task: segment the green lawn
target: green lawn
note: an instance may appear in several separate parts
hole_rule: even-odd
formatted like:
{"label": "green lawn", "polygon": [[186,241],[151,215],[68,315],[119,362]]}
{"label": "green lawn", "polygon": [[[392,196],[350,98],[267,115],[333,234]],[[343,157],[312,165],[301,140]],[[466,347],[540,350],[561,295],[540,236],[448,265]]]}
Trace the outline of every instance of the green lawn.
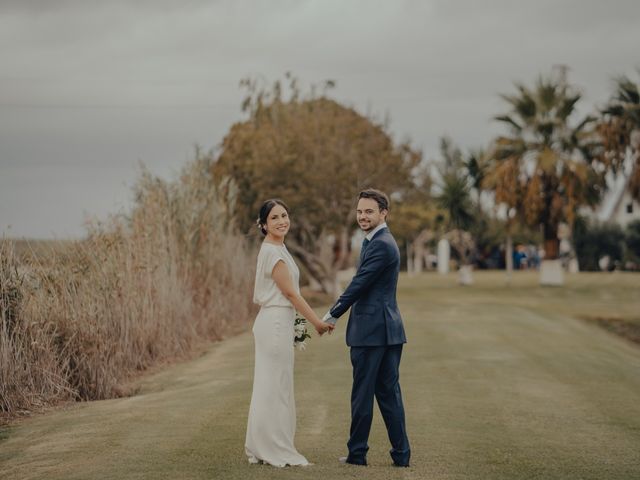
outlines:
{"label": "green lawn", "polygon": [[336,458],[345,454],[349,422],[350,366],[344,339],[344,321],[332,337],[312,338],[308,349],[296,355],[296,394],[298,409],[297,447],[315,466],[281,469],[248,464],[242,452],[252,377],[253,345],[250,332],[212,346],[203,356],[142,379],[137,397],[78,404],[29,419],[0,432],[0,479],[280,479],[389,478],[428,479],[592,479],[603,480],[640,478],[640,347],[575,317],[606,315],[635,318],[640,310],[640,274],[581,274],[567,277],[566,288],[538,288],[535,273],[517,272],[510,287],[505,286],[504,272],[475,273],[476,285],[458,288],[453,274],[444,278],[435,274],[401,278],[400,305],[405,321],[409,343],[405,346],[401,377],[413,455],[411,469],[391,469],[386,434],[377,410],[370,440],[369,468],[339,465]]}

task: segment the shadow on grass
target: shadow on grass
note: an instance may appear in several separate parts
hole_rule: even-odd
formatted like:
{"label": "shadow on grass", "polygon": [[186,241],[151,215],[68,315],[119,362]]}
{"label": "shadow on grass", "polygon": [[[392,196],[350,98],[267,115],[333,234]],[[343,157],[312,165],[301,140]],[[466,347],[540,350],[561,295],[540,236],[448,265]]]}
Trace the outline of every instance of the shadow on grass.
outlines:
{"label": "shadow on grass", "polygon": [[615,316],[611,317],[595,316],[581,315],[579,318],[589,323],[594,324],[614,334],[630,341],[639,346],[640,346],[640,318],[624,318]]}

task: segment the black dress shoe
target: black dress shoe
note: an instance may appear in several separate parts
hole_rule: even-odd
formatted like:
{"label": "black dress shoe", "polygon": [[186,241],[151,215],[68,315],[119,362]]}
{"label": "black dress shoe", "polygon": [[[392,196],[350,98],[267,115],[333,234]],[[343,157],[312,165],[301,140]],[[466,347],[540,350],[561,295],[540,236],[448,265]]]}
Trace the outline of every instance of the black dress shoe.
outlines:
{"label": "black dress shoe", "polygon": [[410,464],[401,464],[394,462],[393,465],[395,467],[402,467],[406,468],[410,467]]}

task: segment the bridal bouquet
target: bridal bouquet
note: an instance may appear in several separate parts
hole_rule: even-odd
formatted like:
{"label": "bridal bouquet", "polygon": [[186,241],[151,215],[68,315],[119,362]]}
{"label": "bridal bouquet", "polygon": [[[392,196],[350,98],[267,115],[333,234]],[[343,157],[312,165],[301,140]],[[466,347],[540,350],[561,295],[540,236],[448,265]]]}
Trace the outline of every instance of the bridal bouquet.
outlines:
{"label": "bridal bouquet", "polygon": [[296,313],[294,324],[294,346],[300,350],[304,350],[306,347],[306,339],[311,337],[307,329],[307,320],[303,317]]}

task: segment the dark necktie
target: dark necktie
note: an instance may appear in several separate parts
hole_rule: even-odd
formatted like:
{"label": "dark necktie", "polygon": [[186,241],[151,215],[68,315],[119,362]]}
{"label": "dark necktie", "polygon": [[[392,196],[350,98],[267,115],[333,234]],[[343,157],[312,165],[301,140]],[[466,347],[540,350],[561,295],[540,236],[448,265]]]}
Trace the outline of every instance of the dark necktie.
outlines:
{"label": "dark necktie", "polygon": [[370,241],[369,239],[365,238],[363,241],[360,254],[360,264],[362,263],[365,251]]}

